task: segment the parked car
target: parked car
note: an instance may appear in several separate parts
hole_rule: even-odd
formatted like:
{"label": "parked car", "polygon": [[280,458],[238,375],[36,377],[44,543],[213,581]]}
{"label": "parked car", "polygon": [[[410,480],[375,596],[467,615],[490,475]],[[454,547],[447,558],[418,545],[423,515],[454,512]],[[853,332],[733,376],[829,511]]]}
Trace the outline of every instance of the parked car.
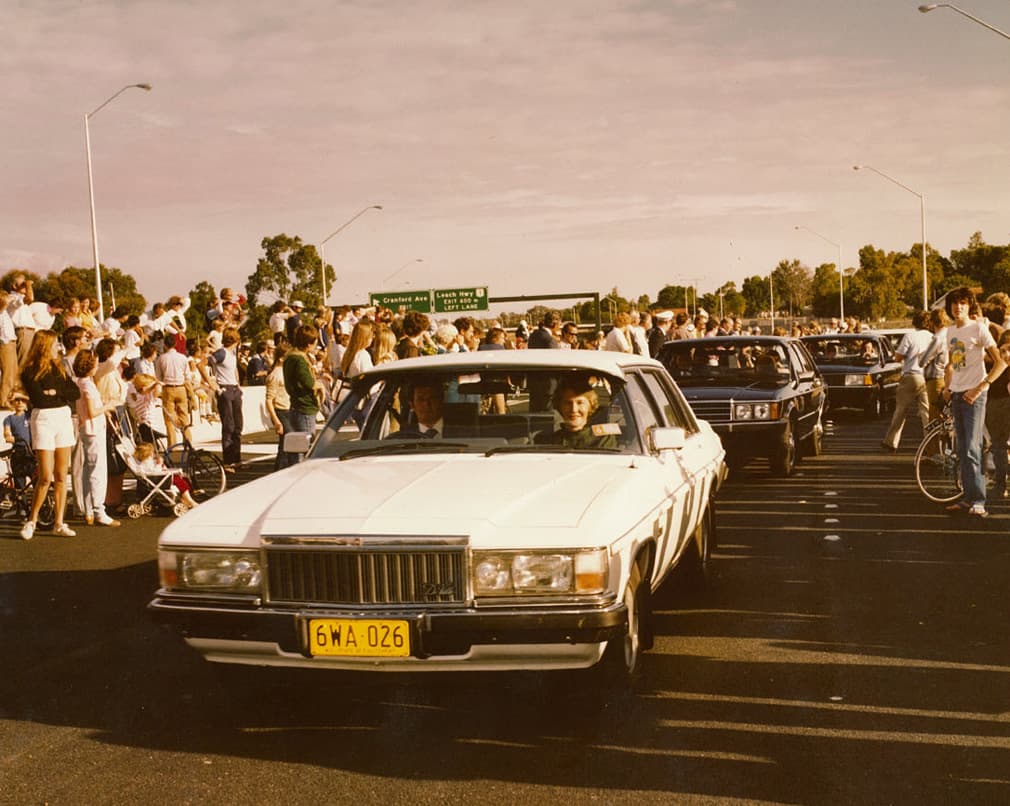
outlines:
{"label": "parked car", "polygon": [[876,417],[893,410],[901,371],[901,363],[896,360],[890,340],[879,333],[865,332],[854,334],[828,334],[801,337],[825,379],[829,390],[829,401],[832,408],[861,408],[869,416]]}
{"label": "parked car", "polygon": [[803,454],[820,455],[823,430],[822,413],[825,405],[826,385],[803,344],[795,338],[768,336],[725,336],[671,341],[664,345],[659,356],[686,397],[696,416],[709,422],[722,439],[730,467],[740,467],[753,457],[767,457],[771,473],[789,477]]}
{"label": "parked car", "polygon": [[[713,500],[725,474],[724,449],[708,422],[699,422],[662,365],[648,358],[598,351],[512,350],[453,354],[392,362],[350,380],[350,390],[298,464],[216,497],[169,524],[159,539],[160,587],[149,606],[157,619],[179,626],[188,643],[213,662],[355,670],[484,670],[584,668],[600,663],[607,674],[622,680],[633,675],[652,640],[651,595],[679,564],[677,579],[705,581],[714,542]],[[309,444],[306,434],[288,434],[285,447]]]}

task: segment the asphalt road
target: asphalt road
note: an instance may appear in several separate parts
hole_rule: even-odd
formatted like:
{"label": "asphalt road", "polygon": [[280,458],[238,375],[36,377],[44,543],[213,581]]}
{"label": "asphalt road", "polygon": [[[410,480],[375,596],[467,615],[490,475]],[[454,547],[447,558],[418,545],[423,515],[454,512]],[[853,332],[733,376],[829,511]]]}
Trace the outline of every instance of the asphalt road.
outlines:
{"label": "asphalt road", "polygon": [[878,452],[885,424],[843,414],[832,421],[822,457],[805,460],[797,477],[780,482],[756,462],[725,486],[716,517],[720,540],[714,587],[702,597],[667,588],[657,602],[657,644],[632,692],[603,694],[579,674],[368,676],[283,671],[219,676],[172,633],[150,623],[143,608],[156,585],[155,540],[164,519],[150,516],[118,530],[82,527],[71,541],[41,534],[28,545],[16,539],[17,523],[0,520],[0,800],[12,804],[454,803],[705,803],[732,799],[796,803],[1010,803],[1010,650],[1007,639],[1010,504],[997,503],[987,521],[952,518],[920,496],[911,477],[911,437],[895,457]]}

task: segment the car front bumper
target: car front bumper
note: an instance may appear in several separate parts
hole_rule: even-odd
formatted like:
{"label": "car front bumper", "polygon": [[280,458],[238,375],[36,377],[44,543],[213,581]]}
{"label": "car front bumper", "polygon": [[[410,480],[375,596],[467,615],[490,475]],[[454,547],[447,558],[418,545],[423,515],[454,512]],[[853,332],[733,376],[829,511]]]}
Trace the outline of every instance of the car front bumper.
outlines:
{"label": "car front bumper", "polygon": [[848,386],[838,385],[829,387],[828,394],[828,401],[833,408],[849,408],[864,409],[869,405],[881,394],[880,389],[877,385],[852,385]]}
{"label": "car front bumper", "polygon": [[741,421],[730,423],[712,423],[713,430],[720,436],[727,454],[733,457],[766,456],[780,444],[788,423],[785,419],[772,421]]}
{"label": "car front bumper", "polygon": [[[156,621],[179,628],[188,644],[212,661],[242,664],[378,671],[539,670],[589,667],[599,661],[607,642],[626,634],[627,614],[623,601],[602,606],[523,607],[484,609],[359,611],[341,610],[286,610],[218,603],[203,605],[159,595],[147,607]],[[312,656],[307,650],[306,623],[313,618],[368,619],[396,619],[410,622],[410,657],[354,657]]]}

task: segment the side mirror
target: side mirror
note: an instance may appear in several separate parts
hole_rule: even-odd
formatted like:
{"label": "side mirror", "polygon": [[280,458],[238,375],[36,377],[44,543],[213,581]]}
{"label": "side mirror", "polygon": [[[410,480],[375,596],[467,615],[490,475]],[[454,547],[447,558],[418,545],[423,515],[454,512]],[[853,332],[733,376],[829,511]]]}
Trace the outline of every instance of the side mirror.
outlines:
{"label": "side mirror", "polygon": [[654,452],[659,452],[667,450],[679,450],[684,447],[686,440],[686,434],[684,429],[679,427],[657,427],[649,430],[649,440],[651,444],[651,450]]}
{"label": "side mirror", "polygon": [[286,453],[305,454],[308,450],[311,444],[313,434],[306,432],[290,432],[284,436],[283,449]]}

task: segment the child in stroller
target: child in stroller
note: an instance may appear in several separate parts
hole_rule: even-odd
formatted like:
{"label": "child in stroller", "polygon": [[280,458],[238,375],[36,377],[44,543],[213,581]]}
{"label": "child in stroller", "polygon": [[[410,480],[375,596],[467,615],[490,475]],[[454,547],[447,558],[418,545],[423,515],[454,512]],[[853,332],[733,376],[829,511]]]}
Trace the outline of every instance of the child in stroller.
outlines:
{"label": "child in stroller", "polygon": [[[152,511],[153,507],[152,501],[156,499],[172,509],[177,516],[198,505],[190,493],[190,484],[183,474],[176,469],[166,467],[162,458],[151,443],[142,442],[131,447],[129,439],[120,439],[119,446],[124,459],[131,471],[137,478],[140,501],[128,507],[128,515],[132,518],[137,518]],[[148,489],[145,495],[142,490],[143,486]]]}

